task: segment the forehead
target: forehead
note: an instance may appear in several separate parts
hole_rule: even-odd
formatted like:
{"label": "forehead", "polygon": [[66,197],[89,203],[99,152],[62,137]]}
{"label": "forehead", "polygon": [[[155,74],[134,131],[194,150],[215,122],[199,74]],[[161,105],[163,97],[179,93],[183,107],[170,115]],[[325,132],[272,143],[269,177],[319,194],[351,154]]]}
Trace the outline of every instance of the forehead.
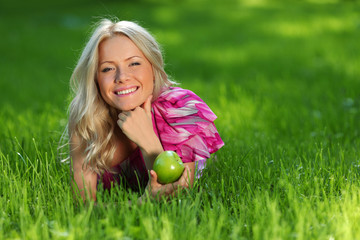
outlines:
{"label": "forehead", "polygon": [[108,58],[126,59],[133,56],[137,56],[144,57],[144,55],[142,52],[135,44],[131,39],[124,35],[123,35],[118,34],[111,37],[104,39],[99,45],[98,51],[99,53],[99,59]]}

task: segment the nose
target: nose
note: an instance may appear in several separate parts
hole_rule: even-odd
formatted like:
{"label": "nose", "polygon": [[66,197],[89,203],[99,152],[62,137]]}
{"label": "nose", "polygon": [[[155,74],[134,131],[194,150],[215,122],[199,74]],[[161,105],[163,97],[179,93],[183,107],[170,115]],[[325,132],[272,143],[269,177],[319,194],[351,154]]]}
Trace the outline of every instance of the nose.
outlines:
{"label": "nose", "polygon": [[128,80],[129,80],[129,76],[128,72],[124,70],[120,70],[120,68],[118,68],[116,72],[115,81],[116,82],[124,82]]}

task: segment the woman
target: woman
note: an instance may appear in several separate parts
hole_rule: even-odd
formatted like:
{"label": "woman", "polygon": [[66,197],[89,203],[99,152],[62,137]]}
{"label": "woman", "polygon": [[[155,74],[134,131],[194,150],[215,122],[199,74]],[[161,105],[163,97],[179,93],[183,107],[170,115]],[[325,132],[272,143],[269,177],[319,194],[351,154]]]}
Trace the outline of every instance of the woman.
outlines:
{"label": "woman", "polygon": [[[125,181],[128,186],[134,188],[145,182],[151,197],[172,196],[178,189],[191,187],[195,176],[196,160],[199,170],[210,155],[221,147],[223,143],[213,123],[216,117],[209,108],[200,98],[190,91],[172,86],[176,83],[170,80],[164,70],[163,58],[157,42],[146,30],[135,23],[126,21],[113,22],[105,19],[100,22],[85,47],[71,78],[72,88],[75,96],[70,106],[68,125],[73,178],[84,200],[88,198],[96,200],[97,185],[100,181],[105,188],[110,188],[114,184],[120,181]],[[157,174],[151,169],[155,159],[163,150],[173,150],[181,157],[185,166],[185,170],[179,180],[172,184],[163,185],[157,182]],[[150,181],[147,177],[150,170]]]}

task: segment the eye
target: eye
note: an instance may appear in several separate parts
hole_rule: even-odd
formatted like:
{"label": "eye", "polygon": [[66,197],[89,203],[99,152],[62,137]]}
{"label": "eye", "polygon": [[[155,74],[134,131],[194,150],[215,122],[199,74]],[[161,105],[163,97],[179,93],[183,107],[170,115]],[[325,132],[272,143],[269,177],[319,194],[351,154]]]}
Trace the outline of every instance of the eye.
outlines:
{"label": "eye", "polygon": [[134,62],[129,65],[131,66],[135,66],[142,65],[138,62]]}
{"label": "eye", "polygon": [[105,68],[100,71],[104,73],[111,71],[112,70],[114,70],[114,68],[108,67]]}

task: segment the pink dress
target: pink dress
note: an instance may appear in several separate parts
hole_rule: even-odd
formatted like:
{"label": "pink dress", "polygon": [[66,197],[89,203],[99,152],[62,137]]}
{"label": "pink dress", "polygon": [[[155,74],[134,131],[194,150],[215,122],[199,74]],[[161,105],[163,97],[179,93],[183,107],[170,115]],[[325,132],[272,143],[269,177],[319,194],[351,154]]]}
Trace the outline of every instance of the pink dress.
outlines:
{"label": "pink dress", "polygon": [[[188,90],[177,87],[170,87],[161,93],[161,94],[152,104],[152,113],[153,127],[162,144],[164,150],[171,150],[176,152],[180,157],[184,163],[196,161],[197,165],[198,178],[205,165],[206,160],[210,157],[210,154],[214,153],[224,145],[213,122],[217,117],[200,97]],[[106,171],[102,177],[102,182],[105,189],[110,189],[112,184],[122,182],[127,186],[135,190],[146,185],[148,179],[148,175],[140,149],[138,147],[129,157],[129,158],[113,169],[117,174],[112,174]]]}

